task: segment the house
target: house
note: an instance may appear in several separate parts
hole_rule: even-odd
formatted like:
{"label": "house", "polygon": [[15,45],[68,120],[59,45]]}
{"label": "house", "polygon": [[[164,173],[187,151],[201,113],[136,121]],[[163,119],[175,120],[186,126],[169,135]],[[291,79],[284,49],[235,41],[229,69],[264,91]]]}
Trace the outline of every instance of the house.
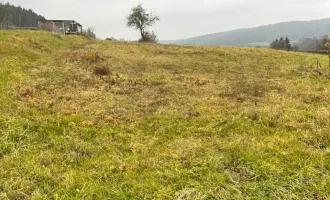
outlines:
{"label": "house", "polygon": [[82,25],[77,22],[74,20],[38,20],[38,29],[40,30],[44,30],[52,32],[54,32],[62,34],[78,34],[82,33]]}

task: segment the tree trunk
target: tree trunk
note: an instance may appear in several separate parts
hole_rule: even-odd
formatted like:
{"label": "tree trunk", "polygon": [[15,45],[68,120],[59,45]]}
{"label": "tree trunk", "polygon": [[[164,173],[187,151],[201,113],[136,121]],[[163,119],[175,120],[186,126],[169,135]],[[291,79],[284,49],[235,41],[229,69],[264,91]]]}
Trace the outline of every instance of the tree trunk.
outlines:
{"label": "tree trunk", "polygon": [[141,38],[144,39],[144,31],[141,27],[140,30]]}

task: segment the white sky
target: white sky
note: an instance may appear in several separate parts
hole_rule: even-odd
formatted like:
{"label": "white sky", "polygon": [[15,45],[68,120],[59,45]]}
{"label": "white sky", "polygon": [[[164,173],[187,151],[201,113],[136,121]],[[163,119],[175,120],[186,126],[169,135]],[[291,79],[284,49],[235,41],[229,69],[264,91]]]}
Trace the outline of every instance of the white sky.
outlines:
{"label": "white sky", "polygon": [[134,40],[138,38],[138,33],[133,29],[126,27],[126,18],[131,8],[142,2],[145,8],[153,11],[161,17],[161,21],[159,21],[153,29],[158,36],[160,40],[165,40],[180,39],[241,28],[252,27],[280,22],[297,20],[301,21],[325,18],[330,18],[330,0],[7,0],[9,3],[31,9],[49,19],[72,19],[81,23],[85,28],[89,26],[95,27],[97,36],[100,38],[113,37],[118,38],[123,38],[127,40]]}

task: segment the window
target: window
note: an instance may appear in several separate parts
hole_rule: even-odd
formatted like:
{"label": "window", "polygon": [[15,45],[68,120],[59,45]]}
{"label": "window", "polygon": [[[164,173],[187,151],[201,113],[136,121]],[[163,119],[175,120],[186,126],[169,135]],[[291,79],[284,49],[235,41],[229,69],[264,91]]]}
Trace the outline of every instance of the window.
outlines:
{"label": "window", "polygon": [[70,32],[77,32],[78,31],[78,27],[77,23],[71,23],[69,27]]}

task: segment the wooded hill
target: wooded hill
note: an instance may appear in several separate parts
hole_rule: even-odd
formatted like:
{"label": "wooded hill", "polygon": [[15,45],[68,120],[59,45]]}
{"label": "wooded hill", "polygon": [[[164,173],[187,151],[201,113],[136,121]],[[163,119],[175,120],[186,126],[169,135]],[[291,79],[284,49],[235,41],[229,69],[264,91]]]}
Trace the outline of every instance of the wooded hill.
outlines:
{"label": "wooded hill", "polygon": [[45,19],[44,17],[36,13],[31,9],[27,9],[23,8],[20,6],[15,6],[8,3],[4,4],[0,2],[0,25],[2,24],[6,24],[12,26],[24,27],[25,26],[37,26],[37,20],[40,19]]}
{"label": "wooded hill", "polygon": [[301,39],[308,38],[319,37],[330,34],[330,18],[326,19],[317,20],[309,21],[294,21],[262,26],[253,28],[238,29],[236,30],[211,34],[185,39],[179,40],[165,41],[161,41],[161,43],[174,44],[202,45],[213,46],[269,46],[271,42],[280,37],[287,36],[293,41],[297,41]]}

